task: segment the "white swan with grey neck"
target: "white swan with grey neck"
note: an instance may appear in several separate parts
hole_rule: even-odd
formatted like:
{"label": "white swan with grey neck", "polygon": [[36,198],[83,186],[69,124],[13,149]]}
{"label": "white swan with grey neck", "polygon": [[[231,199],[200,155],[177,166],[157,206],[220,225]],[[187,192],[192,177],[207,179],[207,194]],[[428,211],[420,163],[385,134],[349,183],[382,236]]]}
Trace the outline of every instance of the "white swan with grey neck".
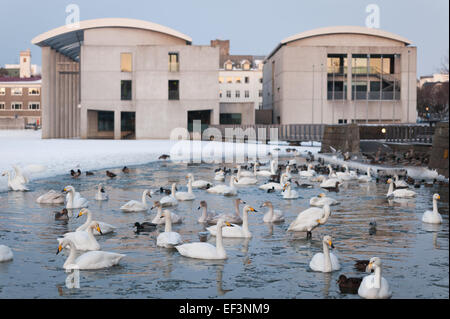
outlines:
{"label": "white swan with grey neck", "polygon": [[322,272],[330,272],[338,270],[341,268],[338,258],[334,254],[329,251],[329,248],[334,248],[331,237],[327,235],[324,236],[322,241],[323,247],[323,253],[316,253],[311,260],[309,265],[312,270]]}

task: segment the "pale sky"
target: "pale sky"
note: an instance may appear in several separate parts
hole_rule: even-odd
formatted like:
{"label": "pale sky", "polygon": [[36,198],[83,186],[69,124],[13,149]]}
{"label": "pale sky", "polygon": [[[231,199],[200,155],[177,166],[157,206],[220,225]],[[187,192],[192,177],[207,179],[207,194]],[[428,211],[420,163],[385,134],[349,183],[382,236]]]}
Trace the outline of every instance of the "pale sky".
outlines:
{"label": "pale sky", "polygon": [[18,63],[19,51],[30,48],[32,53],[32,63],[41,65],[41,49],[31,44],[31,39],[42,33],[65,24],[67,14],[66,5],[73,3],[80,7],[80,20],[110,17],[120,17],[146,20],[172,28],[193,38],[193,44],[209,45],[211,39],[230,39],[231,54],[268,55],[281,40],[294,34],[321,27],[341,25],[354,25],[365,26],[367,4],[377,4],[380,9],[380,28],[407,38],[418,48],[418,76],[430,74],[437,72],[444,56],[448,55],[449,41],[449,0],[371,0],[367,1],[355,0],[316,0],[312,1],[278,0],[164,0],[38,0],[0,0],[2,40],[0,54],[0,65]]}

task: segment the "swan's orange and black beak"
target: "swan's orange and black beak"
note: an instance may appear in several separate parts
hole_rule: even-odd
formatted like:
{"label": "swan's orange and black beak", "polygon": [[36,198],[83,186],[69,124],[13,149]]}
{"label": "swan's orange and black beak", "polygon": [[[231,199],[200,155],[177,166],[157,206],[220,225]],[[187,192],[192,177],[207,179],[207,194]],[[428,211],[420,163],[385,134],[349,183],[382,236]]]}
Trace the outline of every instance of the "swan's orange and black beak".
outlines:
{"label": "swan's orange and black beak", "polygon": [[257,210],[252,207],[248,208],[251,210],[249,211],[255,212],[259,212]]}
{"label": "swan's orange and black beak", "polygon": [[233,227],[232,226],[229,222],[225,222],[225,225],[229,227]]}
{"label": "swan's orange and black beak", "polygon": [[96,227],[96,229],[102,236],[103,234],[98,224]]}
{"label": "swan's orange and black beak", "polygon": [[438,194],[437,199],[440,199],[440,195],[439,196]]}
{"label": "swan's orange and black beak", "polygon": [[60,253],[62,249],[62,245],[60,244],[58,247],[56,254],[56,255]]}
{"label": "swan's orange and black beak", "polygon": [[61,192],[65,193],[66,191],[67,193],[67,189],[65,187]]}
{"label": "swan's orange and black beak", "polygon": [[335,248],[331,240],[328,242],[328,243],[330,247],[334,249]]}
{"label": "swan's orange and black beak", "polygon": [[82,216],[84,214],[82,213],[84,212],[80,211],[76,218],[78,218]]}

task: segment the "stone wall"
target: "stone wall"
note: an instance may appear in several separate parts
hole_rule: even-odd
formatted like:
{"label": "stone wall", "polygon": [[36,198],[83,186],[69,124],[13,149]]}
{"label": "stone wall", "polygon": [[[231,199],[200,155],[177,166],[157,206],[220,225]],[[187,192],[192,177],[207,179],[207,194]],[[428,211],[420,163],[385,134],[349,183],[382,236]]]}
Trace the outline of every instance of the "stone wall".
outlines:
{"label": "stone wall", "polygon": [[12,117],[0,117],[0,129],[5,129],[12,130],[10,129],[16,130],[25,129],[25,125],[26,119],[23,117],[16,118]]}
{"label": "stone wall", "polygon": [[433,144],[431,152],[431,156],[429,166],[429,168],[433,169],[437,169],[438,173],[448,178],[449,176],[449,161],[448,157],[449,149],[449,123],[437,123],[435,131],[433,138]]}
{"label": "stone wall", "polygon": [[332,152],[330,146],[337,150],[339,150],[342,152],[359,153],[359,146],[360,142],[359,129],[358,125],[354,124],[347,125],[329,125],[325,127],[322,143],[321,150],[322,153],[328,153]]}

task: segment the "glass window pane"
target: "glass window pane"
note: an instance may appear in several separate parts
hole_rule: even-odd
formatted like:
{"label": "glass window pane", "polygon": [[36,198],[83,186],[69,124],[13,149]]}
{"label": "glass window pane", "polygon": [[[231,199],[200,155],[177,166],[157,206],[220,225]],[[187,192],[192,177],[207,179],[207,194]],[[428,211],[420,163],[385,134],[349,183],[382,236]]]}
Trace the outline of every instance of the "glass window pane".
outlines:
{"label": "glass window pane", "polygon": [[121,53],[121,72],[132,72],[132,54],[130,53]]}

